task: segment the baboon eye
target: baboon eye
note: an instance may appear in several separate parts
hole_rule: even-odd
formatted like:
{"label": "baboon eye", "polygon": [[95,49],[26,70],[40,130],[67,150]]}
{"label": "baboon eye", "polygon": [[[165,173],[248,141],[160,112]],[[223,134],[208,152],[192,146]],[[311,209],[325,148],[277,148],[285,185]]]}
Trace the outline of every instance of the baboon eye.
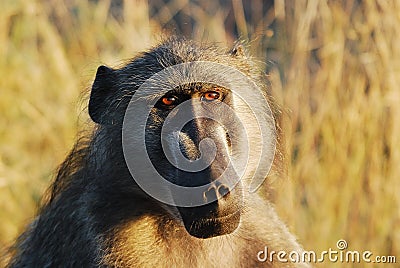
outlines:
{"label": "baboon eye", "polygon": [[216,100],[220,98],[220,93],[215,91],[209,91],[205,93],[204,93],[202,97],[202,100],[207,101],[212,101]]}
{"label": "baboon eye", "polygon": [[167,106],[169,106],[175,104],[175,103],[177,100],[175,97],[171,96],[167,97],[163,97],[162,99],[162,103]]}

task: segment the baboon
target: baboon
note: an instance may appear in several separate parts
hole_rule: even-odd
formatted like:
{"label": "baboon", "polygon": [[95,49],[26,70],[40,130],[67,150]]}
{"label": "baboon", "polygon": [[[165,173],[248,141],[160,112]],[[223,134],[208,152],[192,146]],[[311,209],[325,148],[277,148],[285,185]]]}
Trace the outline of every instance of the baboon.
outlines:
{"label": "baboon", "polygon": [[[261,116],[269,129],[273,129],[274,121],[264,100],[269,100],[265,78],[241,44],[236,45],[230,50],[225,50],[213,45],[203,44],[177,37],[169,37],[149,51],[140,54],[121,68],[99,67],[92,87],[88,108],[89,116],[97,125],[91,134],[79,139],[69,155],[60,167],[55,180],[49,190],[49,197],[25,232],[19,237],[11,250],[12,256],[8,267],[234,267],[309,267],[306,263],[285,262],[277,259],[277,251],[302,253],[302,248],[277,215],[272,204],[258,193],[248,193],[245,183],[261,174],[256,172],[257,166],[263,170],[263,159],[255,162],[252,152],[257,150],[261,131],[254,120],[255,116]],[[137,139],[143,127],[145,151],[156,172],[172,184],[193,189],[207,184],[207,190],[192,200],[204,200],[204,204],[187,204],[163,202],[152,196],[139,185],[137,178],[144,175],[151,185],[153,179],[148,168],[135,162],[146,157],[135,144],[129,153],[134,154],[135,175],[132,174],[123,144],[125,134],[128,142]],[[206,81],[186,80],[181,77],[195,77],[192,72],[201,72],[204,78],[221,75],[215,68],[207,69],[187,66],[178,71],[167,69],[182,64],[200,62],[206,67],[212,63],[221,64],[239,72],[260,89],[265,98],[261,99],[249,88],[243,88],[244,98],[250,99],[247,106],[237,97],[229,86]],[[243,136],[246,135],[250,150],[244,173],[229,168],[229,159],[235,155],[242,155]],[[180,129],[171,131],[168,135],[163,135],[162,128],[166,121],[183,113],[193,118],[183,123]],[[205,168],[193,171],[178,167],[167,156],[168,152],[175,160],[180,152],[189,163],[207,164]],[[135,108],[142,103],[147,104],[153,101],[144,123],[133,123],[142,114]],[[150,94],[137,98],[135,104],[131,102],[141,87],[150,80],[148,86]],[[233,188],[218,180],[223,174],[230,179],[239,180]],[[204,140],[211,140],[216,152],[211,158],[204,150],[209,148]],[[153,80],[154,74],[168,70],[166,79]],[[213,118],[195,115],[202,106]],[[263,262],[257,259],[267,254],[263,251],[267,246],[271,256]],[[276,132],[269,132],[266,142],[273,144]],[[262,157],[273,158],[273,152],[260,153]],[[164,191],[167,196],[169,190],[155,185],[156,191]],[[169,200],[173,201],[181,197],[172,193]],[[187,103],[187,108],[178,108],[182,103]],[[133,114],[126,116],[132,106]],[[172,89],[162,85],[167,82]],[[124,134],[125,125],[129,130]]]}

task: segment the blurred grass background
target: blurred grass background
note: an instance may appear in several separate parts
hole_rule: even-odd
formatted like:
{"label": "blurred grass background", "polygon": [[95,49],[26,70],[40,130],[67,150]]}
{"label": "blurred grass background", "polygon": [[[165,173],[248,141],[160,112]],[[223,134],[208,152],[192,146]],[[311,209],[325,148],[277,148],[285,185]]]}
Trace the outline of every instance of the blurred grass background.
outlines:
{"label": "blurred grass background", "polygon": [[[277,210],[307,250],[321,251],[336,248],[337,239],[346,239],[350,250],[370,250],[376,255],[396,255],[400,263],[400,2],[395,0],[337,1],[304,0],[246,1],[237,0],[201,1],[177,0],[88,1],[66,0],[55,1],[21,0],[1,0],[0,7],[0,248],[5,249],[34,215],[41,196],[51,180],[56,169],[72,146],[79,130],[87,127],[86,102],[85,95],[93,79],[97,66],[101,64],[115,65],[156,43],[162,32],[181,34],[193,39],[218,42],[224,46],[230,46],[236,38],[248,39],[250,49],[264,65],[271,78],[274,97],[282,108],[281,126],[284,134],[288,178],[275,181]],[[349,267],[345,264],[324,262],[317,267]],[[376,267],[396,267],[393,263]]]}

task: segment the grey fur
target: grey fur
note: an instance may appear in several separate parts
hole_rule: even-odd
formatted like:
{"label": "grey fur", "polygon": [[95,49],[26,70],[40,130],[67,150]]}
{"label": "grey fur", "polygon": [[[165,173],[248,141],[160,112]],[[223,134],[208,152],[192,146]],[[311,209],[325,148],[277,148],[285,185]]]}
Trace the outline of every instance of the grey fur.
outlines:
{"label": "grey fur", "polygon": [[[12,258],[8,267],[261,267],[308,267],[307,264],[278,262],[275,258],[273,262],[261,262],[257,260],[257,253],[266,247],[277,252],[281,250],[302,252],[302,248],[277,215],[271,203],[257,194],[245,194],[239,224],[234,231],[220,233],[213,237],[202,239],[190,235],[183,225],[181,212],[175,207],[165,205],[151,198],[134,183],[125,164],[121,147],[121,129],[124,112],[135,90],[150,76],[166,67],[188,61],[211,61],[232,66],[244,73],[266,91],[267,84],[252,60],[239,45],[229,52],[210,45],[201,45],[178,38],[170,38],[151,50],[139,55],[123,67],[115,70],[105,67],[100,67],[93,87],[89,112],[94,121],[99,123],[92,135],[79,140],[76,145],[60,168],[57,176],[50,190],[50,198],[40,210],[35,220],[20,237],[12,249]],[[149,122],[149,131],[148,150],[153,151],[159,150],[159,143],[153,141],[160,137],[151,132],[151,128],[157,129],[162,123],[162,114],[154,113]],[[196,158],[196,152],[188,150],[187,154]],[[246,108],[242,107],[240,112],[246,116]],[[193,148],[193,142],[189,141],[187,146]],[[260,103],[259,111],[264,104]],[[181,138],[185,142],[186,136]]]}

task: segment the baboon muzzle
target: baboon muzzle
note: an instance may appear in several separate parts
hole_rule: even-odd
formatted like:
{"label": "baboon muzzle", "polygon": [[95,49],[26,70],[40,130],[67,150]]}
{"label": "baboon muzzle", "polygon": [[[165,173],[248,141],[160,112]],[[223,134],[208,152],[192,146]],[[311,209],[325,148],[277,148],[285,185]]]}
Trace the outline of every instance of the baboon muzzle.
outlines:
{"label": "baboon muzzle", "polygon": [[[179,143],[180,151],[186,159],[193,161],[202,161],[209,165],[201,171],[191,172],[185,171],[178,169],[175,183],[188,187],[193,187],[205,185],[209,185],[205,191],[201,193],[204,201],[204,205],[195,207],[178,207],[181,216],[185,227],[190,235],[200,238],[207,238],[231,233],[238,227],[240,219],[240,212],[242,197],[240,187],[230,187],[222,183],[218,180],[223,174],[233,180],[238,180],[238,176],[234,170],[228,168],[230,159],[230,144],[229,136],[224,129],[217,123],[207,119],[198,119],[192,121],[185,126],[179,134]],[[199,145],[205,138],[213,141],[215,153],[209,153],[206,148],[202,148]],[[210,159],[211,155],[215,158]]]}

